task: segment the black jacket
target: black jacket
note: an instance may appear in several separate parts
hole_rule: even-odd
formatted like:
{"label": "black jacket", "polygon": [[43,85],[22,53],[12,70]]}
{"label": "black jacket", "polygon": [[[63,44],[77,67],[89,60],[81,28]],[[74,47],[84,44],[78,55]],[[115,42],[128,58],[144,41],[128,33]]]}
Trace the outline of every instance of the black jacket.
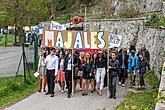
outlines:
{"label": "black jacket", "polygon": [[145,74],[146,72],[146,68],[147,66],[150,71],[150,65],[148,61],[148,59],[147,61],[144,57],[142,61],[139,57],[139,59],[138,68],[141,75],[141,73]]}
{"label": "black jacket", "polygon": [[141,50],[143,49],[140,49],[137,55],[139,56],[140,53],[144,53],[144,58],[149,61],[147,62],[150,62],[150,54],[148,50],[147,49]]}
{"label": "black jacket", "polygon": [[113,77],[117,77],[119,71],[119,67],[120,63],[119,65],[119,60],[115,59],[117,60],[114,60],[110,59],[109,61],[109,65],[111,68],[109,70],[110,75],[108,76]]}
{"label": "black jacket", "polygon": [[[68,64],[69,56],[70,55],[66,55],[64,62],[64,70],[66,73]],[[72,62],[72,56],[70,56],[71,60],[71,64]]]}
{"label": "black jacket", "polygon": [[[124,54],[124,61],[125,69],[129,68],[128,67],[128,57],[130,57],[126,54]],[[123,54],[119,54],[118,58],[120,66],[120,68],[122,68],[123,62]]]}
{"label": "black jacket", "polygon": [[96,59],[96,66],[94,67],[99,68],[106,68],[107,66],[107,59],[104,57],[102,57],[102,58],[99,62],[99,58]]}

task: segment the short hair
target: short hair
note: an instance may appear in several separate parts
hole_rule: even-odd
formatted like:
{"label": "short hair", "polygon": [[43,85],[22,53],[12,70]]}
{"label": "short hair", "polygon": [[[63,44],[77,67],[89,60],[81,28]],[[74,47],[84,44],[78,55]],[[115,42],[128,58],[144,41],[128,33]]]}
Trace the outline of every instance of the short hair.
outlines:
{"label": "short hair", "polygon": [[143,56],[143,53],[141,52],[138,54]]}
{"label": "short hair", "polygon": [[116,55],[117,54],[116,51],[112,51],[111,53],[114,53]]}
{"label": "short hair", "polygon": [[50,50],[53,51],[56,49],[53,47],[52,46]]}

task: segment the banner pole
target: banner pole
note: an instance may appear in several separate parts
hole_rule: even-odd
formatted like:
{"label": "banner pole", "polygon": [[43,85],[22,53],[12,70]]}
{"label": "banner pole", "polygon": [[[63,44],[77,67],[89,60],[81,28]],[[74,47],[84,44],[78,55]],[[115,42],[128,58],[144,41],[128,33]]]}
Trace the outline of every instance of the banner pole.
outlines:
{"label": "banner pole", "polygon": [[72,55],[71,53],[72,57],[72,97],[74,94],[74,65],[73,61],[74,63],[73,54],[73,48],[72,51]]}
{"label": "banner pole", "polygon": [[108,53],[107,58],[108,56],[107,60],[108,58],[107,63],[107,97],[109,97],[109,79],[110,81],[109,76],[109,67],[108,69],[109,65],[109,48],[107,49],[108,51]]}

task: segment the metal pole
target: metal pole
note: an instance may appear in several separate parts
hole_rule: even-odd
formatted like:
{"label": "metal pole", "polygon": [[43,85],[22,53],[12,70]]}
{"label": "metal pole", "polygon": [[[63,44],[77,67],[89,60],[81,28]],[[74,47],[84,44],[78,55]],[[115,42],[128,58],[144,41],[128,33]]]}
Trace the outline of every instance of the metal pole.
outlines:
{"label": "metal pole", "polygon": [[86,18],[87,20],[86,16],[87,18],[86,11],[87,7],[85,5],[85,32],[87,30],[86,27],[86,20],[87,22]]}
{"label": "metal pole", "polygon": [[18,72],[20,68],[21,60],[22,62],[23,53],[22,53],[19,63],[19,65],[16,72],[16,77],[18,74]]}
{"label": "metal pole", "polygon": [[5,33],[5,48],[7,45],[7,33]]}
{"label": "metal pole", "polygon": [[25,52],[24,47],[24,43],[22,43],[23,55],[23,62],[24,74],[24,81],[26,84],[26,71],[25,68],[26,70],[25,65]]}
{"label": "metal pole", "polygon": [[35,43],[34,47],[35,45],[34,52],[34,67],[36,68],[34,68],[36,72],[38,64],[38,37],[36,33],[35,35]]}

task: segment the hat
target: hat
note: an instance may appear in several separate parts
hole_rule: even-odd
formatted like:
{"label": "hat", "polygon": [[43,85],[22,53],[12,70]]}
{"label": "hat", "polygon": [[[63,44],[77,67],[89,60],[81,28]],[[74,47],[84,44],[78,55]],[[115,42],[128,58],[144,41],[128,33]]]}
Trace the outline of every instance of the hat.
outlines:
{"label": "hat", "polygon": [[103,54],[103,52],[102,51],[98,51],[98,54]]}
{"label": "hat", "polygon": [[135,53],[135,50],[131,50],[131,53]]}

